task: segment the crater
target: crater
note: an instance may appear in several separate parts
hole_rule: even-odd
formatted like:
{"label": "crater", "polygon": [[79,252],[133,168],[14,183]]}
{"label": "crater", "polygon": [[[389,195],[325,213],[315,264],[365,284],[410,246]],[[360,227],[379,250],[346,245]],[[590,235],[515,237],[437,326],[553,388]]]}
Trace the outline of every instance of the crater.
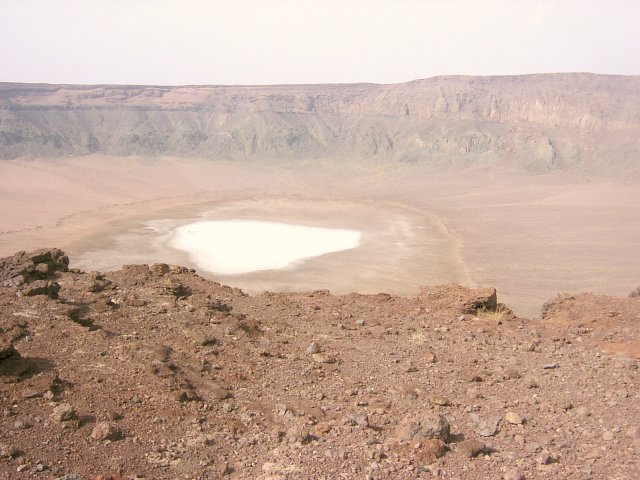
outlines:
{"label": "crater", "polygon": [[115,270],[126,264],[165,262],[195,268],[200,275],[254,293],[265,291],[301,291],[328,289],[335,293],[378,293],[411,294],[424,284],[469,283],[455,240],[442,225],[438,218],[426,212],[399,204],[337,200],[270,197],[211,202],[175,207],[120,224],[112,223],[101,234],[88,237],[74,246],[74,266],[88,270]]}

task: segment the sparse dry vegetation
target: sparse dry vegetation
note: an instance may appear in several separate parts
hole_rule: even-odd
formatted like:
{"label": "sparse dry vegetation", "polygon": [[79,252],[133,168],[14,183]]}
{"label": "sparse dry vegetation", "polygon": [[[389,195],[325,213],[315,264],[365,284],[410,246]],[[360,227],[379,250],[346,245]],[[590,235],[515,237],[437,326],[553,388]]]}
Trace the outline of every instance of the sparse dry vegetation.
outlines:
{"label": "sparse dry vegetation", "polygon": [[509,311],[503,304],[499,304],[495,310],[491,310],[485,307],[481,307],[476,311],[476,315],[480,318],[490,320],[495,322],[499,322],[504,321]]}

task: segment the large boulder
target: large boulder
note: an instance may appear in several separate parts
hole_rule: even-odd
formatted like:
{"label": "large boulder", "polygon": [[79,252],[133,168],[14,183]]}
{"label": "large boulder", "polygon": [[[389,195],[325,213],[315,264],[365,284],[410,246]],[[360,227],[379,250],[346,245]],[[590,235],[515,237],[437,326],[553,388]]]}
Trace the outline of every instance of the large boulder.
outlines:
{"label": "large boulder", "polygon": [[476,314],[479,310],[494,311],[498,308],[497,297],[497,293],[495,288],[481,288],[479,289],[474,289],[470,291],[471,297],[467,300],[463,306],[463,313]]}

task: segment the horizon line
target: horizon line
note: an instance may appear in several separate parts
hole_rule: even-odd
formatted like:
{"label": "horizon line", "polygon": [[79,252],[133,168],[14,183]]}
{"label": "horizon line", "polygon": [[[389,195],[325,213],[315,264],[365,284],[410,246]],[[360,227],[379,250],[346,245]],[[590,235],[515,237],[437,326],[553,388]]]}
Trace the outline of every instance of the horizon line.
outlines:
{"label": "horizon line", "polygon": [[479,75],[461,74],[445,74],[413,79],[405,81],[384,83],[363,81],[357,82],[330,82],[308,83],[240,83],[236,84],[224,83],[217,84],[207,83],[164,84],[158,83],[71,83],[12,81],[0,81],[0,86],[11,85],[52,86],[99,87],[130,87],[163,88],[226,87],[245,87],[249,88],[266,87],[295,87],[318,86],[345,86],[368,85],[381,86],[400,85],[429,80],[455,78],[459,79],[468,78],[480,78],[484,79],[546,76],[579,75],[599,77],[640,77],[640,74],[619,74],[599,73],[584,71],[566,71],[564,72],[543,72],[516,74]]}

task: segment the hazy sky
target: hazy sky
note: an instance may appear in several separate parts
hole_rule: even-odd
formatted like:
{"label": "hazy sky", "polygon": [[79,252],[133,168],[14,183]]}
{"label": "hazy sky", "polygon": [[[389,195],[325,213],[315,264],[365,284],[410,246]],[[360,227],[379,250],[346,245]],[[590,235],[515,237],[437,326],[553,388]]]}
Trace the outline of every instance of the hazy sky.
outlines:
{"label": "hazy sky", "polygon": [[276,83],[367,82],[390,83],[447,74],[485,75],[577,71],[618,74],[640,74],[640,0],[317,0],[0,0],[0,81],[68,83],[207,84],[271,84]]}

